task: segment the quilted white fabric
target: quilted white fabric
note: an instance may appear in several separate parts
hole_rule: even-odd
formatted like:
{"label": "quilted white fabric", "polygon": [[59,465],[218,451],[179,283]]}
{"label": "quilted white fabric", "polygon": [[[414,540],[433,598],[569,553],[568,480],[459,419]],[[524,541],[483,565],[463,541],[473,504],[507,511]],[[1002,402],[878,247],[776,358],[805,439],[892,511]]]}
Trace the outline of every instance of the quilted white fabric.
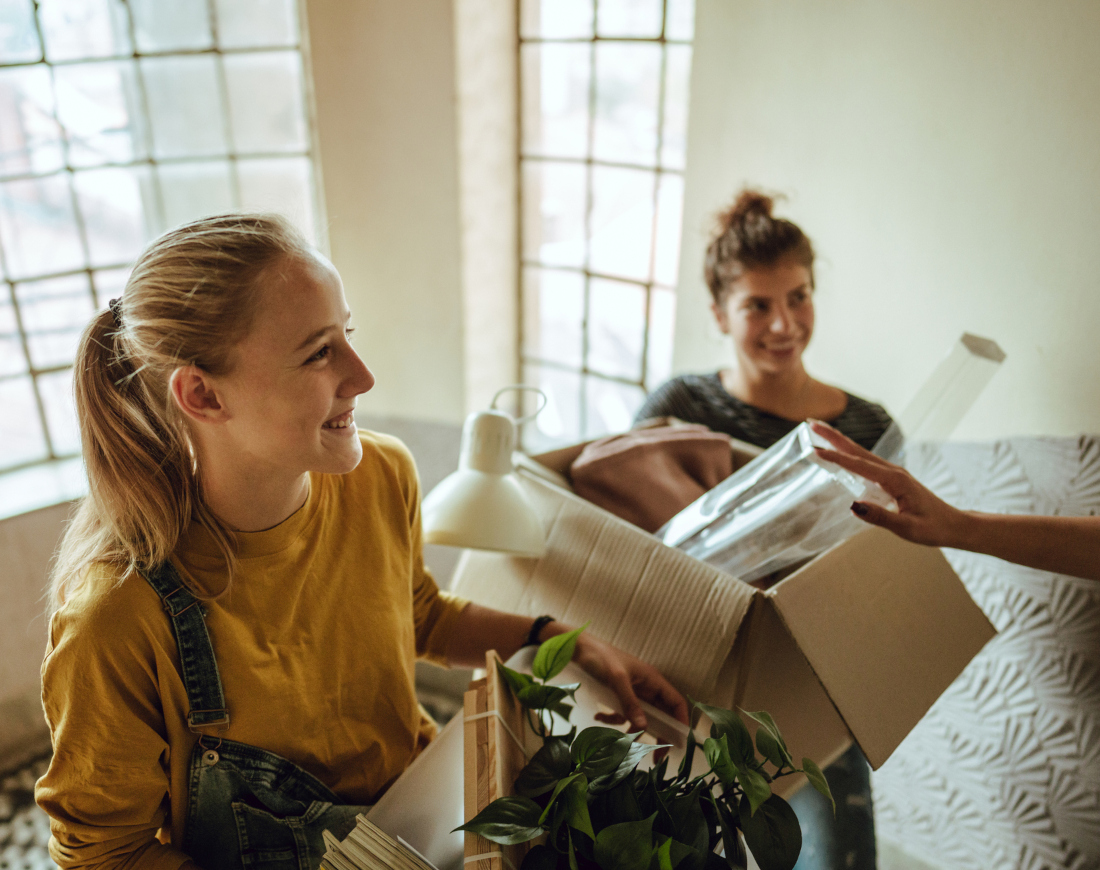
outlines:
{"label": "quilted white fabric", "polygon": [[[1100,869],[1100,583],[1026,569],[987,557],[947,549],[947,556],[972,595],[1000,632],[935,705],[873,779],[876,825],[881,835],[943,870],[1039,870],[1043,868]],[[915,474],[941,496],[958,506],[995,512],[1088,515],[1100,514],[1100,435],[1076,439],[1020,438],[985,444],[918,445],[910,450],[908,465]]]}

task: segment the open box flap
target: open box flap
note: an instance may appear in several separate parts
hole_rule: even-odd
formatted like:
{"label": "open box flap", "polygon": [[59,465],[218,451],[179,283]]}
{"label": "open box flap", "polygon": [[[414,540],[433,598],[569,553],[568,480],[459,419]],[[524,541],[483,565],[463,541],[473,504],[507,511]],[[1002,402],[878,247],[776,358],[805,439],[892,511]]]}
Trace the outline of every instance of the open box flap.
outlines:
{"label": "open box flap", "polygon": [[836,546],[768,591],[776,610],[874,769],[879,767],[996,631],[969,595],[940,550],[907,542],[882,529],[869,529]]}
{"label": "open box flap", "polygon": [[522,468],[517,473],[547,533],[547,554],[539,560],[468,551],[459,563],[452,587],[455,592],[487,606],[532,616],[548,613],[571,625],[590,622],[591,633],[654,665],[680,690],[694,697],[710,696],[719,671],[732,646],[755,591],[739,581],[676,550],[664,546],[656,538]]}

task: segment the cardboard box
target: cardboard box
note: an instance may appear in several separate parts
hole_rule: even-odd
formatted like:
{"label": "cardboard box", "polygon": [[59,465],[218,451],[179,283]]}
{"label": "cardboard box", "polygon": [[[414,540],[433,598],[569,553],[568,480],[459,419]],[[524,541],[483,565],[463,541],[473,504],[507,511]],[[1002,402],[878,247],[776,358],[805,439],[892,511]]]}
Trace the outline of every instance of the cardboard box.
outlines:
{"label": "cardboard box", "polygon": [[[468,550],[459,562],[452,589],[486,606],[533,616],[548,613],[576,626],[586,622],[597,636],[657,666],[684,694],[719,706],[772,712],[796,759],[807,756],[824,766],[843,752],[854,738],[874,768],[881,766],[919,719],[996,632],[938,549],[908,543],[873,527],[826,551],[767,590],[755,588],[673,548],[570,492],[567,470],[583,444],[519,462],[517,473],[547,532],[548,553],[538,560]],[[735,465],[752,457],[735,445]]]}

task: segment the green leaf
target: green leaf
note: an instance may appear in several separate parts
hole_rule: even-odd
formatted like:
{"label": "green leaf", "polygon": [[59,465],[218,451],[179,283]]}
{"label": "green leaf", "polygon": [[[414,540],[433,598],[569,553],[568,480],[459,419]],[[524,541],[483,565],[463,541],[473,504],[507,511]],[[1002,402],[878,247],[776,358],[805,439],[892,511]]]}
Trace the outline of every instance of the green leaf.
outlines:
{"label": "green leaf", "polygon": [[542,810],[535,802],[525,797],[510,797],[496,799],[468,822],[454,830],[470,831],[492,841],[505,845],[511,845],[530,841],[541,835],[544,829],[539,821]]}
{"label": "green leaf", "polygon": [[592,839],[596,837],[593,828],[587,804],[588,788],[587,779],[582,775],[578,774],[573,780],[560,794],[557,801],[562,810],[567,824],[572,828],[582,832]]}
{"label": "green leaf", "polygon": [[662,803],[672,824],[673,838],[703,853],[707,852],[709,845],[709,827],[700,806],[700,799],[706,783],[700,778],[689,792],[673,797],[662,797]]}
{"label": "green leaf", "polygon": [[527,708],[537,710],[550,708],[562,702],[568,695],[561,687],[536,683],[522,687],[516,694],[517,699]]}
{"label": "green leaf", "polygon": [[556,870],[558,862],[558,852],[549,846],[540,844],[532,847],[525,856],[521,864],[520,870]]}
{"label": "green leaf", "polygon": [[777,768],[781,768],[787,760],[778,742],[772,734],[763,727],[757,729],[756,738],[756,745],[762,756],[773,764]]}
{"label": "green leaf", "polygon": [[697,744],[693,730],[689,729],[687,735],[685,743],[685,752],[679,767],[677,779],[686,780],[690,777],[695,752]]}
{"label": "green leaf", "polygon": [[739,860],[743,862],[745,857],[744,852],[738,834],[739,826],[737,821],[725,803],[714,798],[713,794],[708,794],[720,820],[722,838],[726,861],[732,867],[744,865],[734,862]]}
{"label": "green leaf", "polygon": [[652,828],[656,813],[640,821],[626,822],[607,826],[596,835],[594,853],[596,861],[603,870],[647,870],[656,851],[653,842]]}
{"label": "green leaf", "polygon": [[589,792],[593,799],[589,807],[594,826],[597,830],[612,824],[627,821],[637,821],[643,819],[646,815],[639,804],[637,796],[631,782],[628,780],[607,791],[597,793],[590,782]]}
{"label": "green leaf", "polygon": [[836,808],[835,801],[833,797],[828,783],[823,773],[817,764],[809,758],[802,758],[802,769],[812,786],[820,793],[829,799],[835,818]]}
{"label": "green leaf", "polygon": [[736,713],[696,702],[695,705],[705,713],[713,722],[712,736],[716,738],[726,736],[728,743],[728,749],[732,760],[739,764],[751,765],[755,764],[755,753],[751,736],[740,717]]}
{"label": "green leaf", "polygon": [[786,801],[773,794],[755,814],[750,813],[747,800],[743,799],[739,805],[739,820],[748,846],[762,870],[792,870],[801,851],[802,837],[798,819]]}
{"label": "green leaf", "polygon": [[614,772],[627,756],[634,741],[638,734],[624,734],[616,729],[599,726],[592,726],[581,731],[573,742],[571,749],[572,759],[589,778],[593,779]]}
{"label": "green leaf", "polygon": [[[614,788],[635,770],[638,765],[646,755],[665,746],[637,742],[632,740],[628,746],[628,751],[619,764],[612,772],[597,777],[592,780],[590,786],[591,793],[597,793]],[[623,739],[633,735],[625,735]]]}
{"label": "green leaf", "polygon": [[670,840],[670,860],[674,869],[686,858],[690,856],[701,856],[701,853],[689,846],[676,840]]}
{"label": "green leaf", "polygon": [[671,862],[671,850],[672,838],[666,838],[657,849],[656,855],[658,867],[658,870],[673,870],[673,866]]}
{"label": "green leaf", "polygon": [[728,736],[724,734],[719,738],[709,737],[703,742],[704,753],[710,766],[724,786],[728,788],[735,782],[738,770],[731,759],[727,740]]}
{"label": "green leaf", "polygon": [[578,637],[588,624],[586,623],[581,627],[550,638],[539,646],[532,667],[532,672],[535,677],[544,680],[548,680],[559,674],[570,662],[574,653]]}
{"label": "green leaf", "polygon": [[497,665],[498,671],[508,685],[513,694],[518,698],[521,691],[525,688],[534,684],[533,678],[529,675],[511,669],[498,661]]}
{"label": "green leaf", "polygon": [[[764,711],[753,712],[742,711],[760,725],[773,738],[781,754],[782,762],[792,767],[794,766],[793,759],[783,738],[774,720],[770,714]],[[764,757],[769,757],[760,746],[758,729],[757,736],[757,745]],[[777,764],[778,768],[783,764]]]}
{"label": "green leaf", "polygon": [[757,771],[748,767],[739,767],[737,773],[738,782],[750,803],[750,814],[754,814],[768,799],[772,795],[770,783]]}
{"label": "green leaf", "polygon": [[552,737],[547,739],[524,768],[520,772],[515,782],[515,791],[522,796],[533,798],[552,790],[560,780],[568,776],[573,768],[569,747],[562,739]]}

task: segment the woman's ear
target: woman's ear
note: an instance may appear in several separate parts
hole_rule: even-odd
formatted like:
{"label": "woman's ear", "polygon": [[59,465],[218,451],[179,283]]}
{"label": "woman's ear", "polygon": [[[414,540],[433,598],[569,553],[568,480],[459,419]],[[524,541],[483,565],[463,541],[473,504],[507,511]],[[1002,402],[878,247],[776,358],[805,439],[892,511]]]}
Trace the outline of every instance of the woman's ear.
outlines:
{"label": "woman's ear", "polygon": [[195,365],[180,366],[170,375],[169,386],[172,397],[178,408],[188,417],[198,422],[219,423],[229,419],[227,411],[219,396],[211,375]]}
{"label": "woman's ear", "polygon": [[721,333],[725,334],[729,334],[729,326],[728,315],[725,304],[720,304],[712,300],[710,308]]}

